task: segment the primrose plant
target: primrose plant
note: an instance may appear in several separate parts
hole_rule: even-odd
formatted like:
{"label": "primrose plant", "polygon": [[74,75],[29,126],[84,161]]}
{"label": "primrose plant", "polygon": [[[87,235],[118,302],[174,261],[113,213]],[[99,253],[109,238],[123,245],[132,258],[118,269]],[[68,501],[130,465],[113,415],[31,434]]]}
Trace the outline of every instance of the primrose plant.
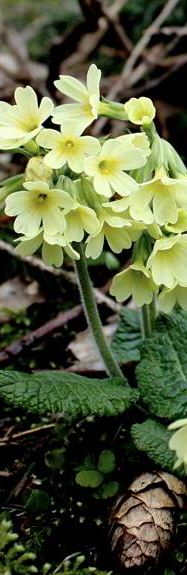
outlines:
{"label": "primrose plant", "polygon": [[[132,98],[123,105],[100,98],[100,86],[101,71],[93,63],[87,72],[87,85],[68,75],[61,76],[54,84],[60,92],[73,99],[73,103],[55,106],[50,98],[44,96],[39,105],[33,88],[29,86],[15,88],[15,105],[0,101],[0,149],[21,153],[29,159],[25,172],[3,181],[0,188],[0,198],[6,214],[14,218],[14,229],[18,237],[15,252],[23,256],[31,255],[41,248],[42,258],[47,265],[62,266],[65,252],[74,262],[85,311],[88,322],[108,375],[122,377],[122,373],[105,338],[95,302],[86,262],[87,258],[97,259],[102,253],[105,239],[115,254],[132,247],[131,264],[115,275],[112,281],[110,292],[120,303],[132,296],[136,305],[142,309],[142,336],[150,336],[156,316],[156,301],[161,310],[167,313],[172,310],[176,302],[187,311],[187,169],[174,148],[157,134],[154,122],[155,109],[151,99],[144,97]],[[83,133],[99,116],[121,119],[127,133],[115,138],[96,138]],[[43,123],[51,118],[54,129],[44,127]],[[132,133],[125,128],[127,120],[132,127]]]}

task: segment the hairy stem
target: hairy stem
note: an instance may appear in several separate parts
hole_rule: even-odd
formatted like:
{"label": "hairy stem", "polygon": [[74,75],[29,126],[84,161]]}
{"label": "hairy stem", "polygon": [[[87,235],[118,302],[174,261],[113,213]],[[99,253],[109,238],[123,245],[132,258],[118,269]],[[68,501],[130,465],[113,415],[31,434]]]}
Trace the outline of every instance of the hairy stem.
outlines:
{"label": "hairy stem", "polygon": [[156,303],[155,296],[153,296],[153,299],[150,305],[144,305],[141,310],[141,320],[142,336],[144,340],[146,337],[150,337],[154,328],[155,324],[156,316],[157,316]]}
{"label": "hairy stem", "polygon": [[83,303],[85,313],[88,324],[91,330],[92,335],[95,343],[103,362],[105,369],[109,376],[116,377],[123,377],[123,374],[113,355],[109,346],[103,330],[97,307],[87,266],[84,250],[84,246],[80,243],[74,242],[75,249],[80,255],[80,260],[75,261],[75,268],[77,275],[79,287]]}

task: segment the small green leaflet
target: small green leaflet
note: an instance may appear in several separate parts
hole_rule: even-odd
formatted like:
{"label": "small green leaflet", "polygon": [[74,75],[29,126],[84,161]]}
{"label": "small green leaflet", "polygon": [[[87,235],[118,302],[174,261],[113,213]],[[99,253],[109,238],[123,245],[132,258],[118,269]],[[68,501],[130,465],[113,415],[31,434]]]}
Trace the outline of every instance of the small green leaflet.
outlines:
{"label": "small green leaflet", "polygon": [[100,416],[114,416],[130,408],[132,402],[137,402],[139,395],[138,390],[132,390],[125,385],[128,380],[119,378],[103,379],[91,379],[77,375],[64,372],[42,372],[30,375],[22,372],[0,370],[0,395],[4,400],[13,405],[34,413],[57,412],[62,412],[75,417],[93,414]]}
{"label": "small green leaflet", "polygon": [[133,362],[138,362],[140,359],[140,347],[142,340],[140,321],[140,312],[135,310],[135,311],[128,308],[124,308],[121,314],[120,319],[119,325],[116,331],[112,344],[112,349],[118,362],[123,364]]}
{"label": "small green leaflet", "polygon": [[150,337],[142,344],[141,353],[141,360],[136,369],[136,373],[142,398],[151,413],[159,417],[165,418],[170,421],[175,419],[187,417],[187,313],[183,311],[176,311],[169,315],[161,315],[157,321],[154,334]]}

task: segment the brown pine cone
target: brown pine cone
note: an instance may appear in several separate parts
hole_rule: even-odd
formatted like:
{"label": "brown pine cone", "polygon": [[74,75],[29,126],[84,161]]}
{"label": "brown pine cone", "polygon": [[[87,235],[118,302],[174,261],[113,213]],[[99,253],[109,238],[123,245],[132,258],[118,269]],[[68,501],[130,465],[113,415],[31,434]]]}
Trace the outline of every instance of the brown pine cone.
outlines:
{"label": "brown pine cone", "polygon": [[132,482],[125,494],[118,498],[112,509],[109,520],[110,526],[110,536],[111,548],[117,562],[118,567],[122,569],[134,567],[141,567],[145,565],[156,564],[161,560],[164,552],[170,548],[172,536],[175,532],[175,509],[184,507],[184,499],[187,495],[187,488],[185,484],[174,476],[165,472],[160,471],[158,472],[149,472],[143,473]]}

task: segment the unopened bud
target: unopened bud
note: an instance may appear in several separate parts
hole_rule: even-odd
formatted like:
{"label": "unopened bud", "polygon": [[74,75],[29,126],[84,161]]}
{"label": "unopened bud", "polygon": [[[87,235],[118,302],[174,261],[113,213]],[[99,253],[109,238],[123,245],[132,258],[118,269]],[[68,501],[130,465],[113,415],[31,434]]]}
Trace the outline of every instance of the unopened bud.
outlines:
{"label": "unopened bud", "polygon": [[44,164],[44,157],[40,156],[35,156],[37,157],[32,157],[28,162],[25,172],[26,176],[26,180],[31,181],[35,181],[42,180],[48,182],[50,182],[52,174],[52,169]]}

